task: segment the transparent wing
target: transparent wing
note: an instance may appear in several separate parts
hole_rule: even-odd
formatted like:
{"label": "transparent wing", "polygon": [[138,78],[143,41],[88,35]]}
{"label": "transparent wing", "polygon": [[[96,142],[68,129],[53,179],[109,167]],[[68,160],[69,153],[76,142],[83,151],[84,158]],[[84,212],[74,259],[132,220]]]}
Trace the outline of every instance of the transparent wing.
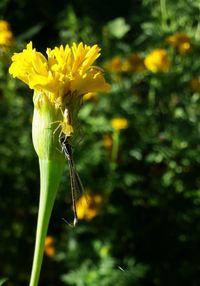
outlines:
{"label": "transparent wing", "polygon": [[65,138],[61,138],[60,141],[62,148],[63,151],[68,162],[70,177],[71,194],[72,198],[72,203],[74,215],[74,219],[73,226],[75,226],[76,225],[78,221],[76,204],[77,200],[84,194],[84,188],[82,182],[78,173],[76,170],[75,164],[73,159],[72,148],[67,139]]}

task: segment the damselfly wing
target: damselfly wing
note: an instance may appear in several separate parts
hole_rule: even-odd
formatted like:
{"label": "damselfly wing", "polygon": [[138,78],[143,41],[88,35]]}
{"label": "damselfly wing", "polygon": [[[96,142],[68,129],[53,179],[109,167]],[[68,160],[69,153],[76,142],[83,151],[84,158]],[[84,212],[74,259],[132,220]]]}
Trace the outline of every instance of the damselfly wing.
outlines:
{"label": "damselfly wing", "polygon": [[[78,173],[76,169],[73,157],[72,147],[69,142],[69,137],[65,136],[62,132],[59,137],[59,141],[62,148],[62,150],[68,162],[70,179],[71,192],[72,200],[72,204],[73,208],[74,216],[73,226],[75,227],[78,221],[77,211],[76,206],[76,201],[78,197],[77,193],[83,193],[84,191],[83,185],[80,178]],[[69,223],[64,219],[65,222]]]}

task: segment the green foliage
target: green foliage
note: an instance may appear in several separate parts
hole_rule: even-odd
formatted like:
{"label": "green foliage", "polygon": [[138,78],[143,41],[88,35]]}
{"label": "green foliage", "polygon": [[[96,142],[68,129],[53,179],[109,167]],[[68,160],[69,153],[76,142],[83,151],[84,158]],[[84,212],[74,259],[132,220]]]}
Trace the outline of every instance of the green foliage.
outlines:
{"label": "green foliage", "polygon": [[109,33],[111,37],[115,37],[115,38],[119,39],[123,38],[130,29],[130,25],[129,25],[126,23],[124,18],[118,18],[113,20],[109,22],[108,21],[107,28]]}
{"label": "green foliage", "polygon": [[69,285],[85,286],[86,285],[93,285],[97,284],[101,286],[105,286],[112,285],[116,283],[121,286],[135,285],[139,278],[143,277],[143,276],[147,269],[147,267],[135,263],[134,259],[129,259],[126,262],[125,269],[117,265],[117,261],[112,257],[110,255],[109,251],[110,247],[107,245],[102,245],[100,241],[95,241],[93,246],[95,251],[98,258],[98,262],[94,263],[91,259],[86,259],[80,266],[76,271],[73,271],[68,274],[62,276],[62,281],[66,282]]}
{"label": "green foliage", "polygon": [[[67,169],[62,182],[52,217],[49,232],[56,240],[55,247],[57,254],[53,257],[45,256],[40,285],[108,286],[113,285],[125,286],[174,285],[199,286],[200,193],[199,169],[200,165],[200,86],[192,87],[191,81],[200,77],[199,44],[200,33],[199,14],[199,1],[189,0],[185,1],[143,0],[132,6],[121,3],[126,12],[116,15],[114,7],[108,8],[110,17],[105,14],[99,15],[99,11],[105,10],[105,2],[95,0],[96,10],[77,0],[66,6],[62,2],[49,5],[43,0],[36,18],[31,18],[33,3],[15,1],[17,9],[13,10],[10,1],[1,1],[0,8],[5,19],[9,19],[15,32],[15,43],[11,51],[1,51],[0,72],[0,155],[1,159],[0,170],[0,232],[0,263],[1,277],[8,277],[6,286],[22,286],[28,284],[33,252],[39,191],[37,158],[33,150],[31,138],[32,102],[32,92],[20,82],[10,78],[8,71],[11,54],[25,46],[25,41],[33,40],[37,50],[44,50],[48,47],[82,40],[89,44],[98,43],[102,49],[102,56],[99,65],[104,68],[107,79],[112,85],[112,92],[84,102],[80,115],[80,131],[74,147],[74,156],[77,167],[87,193],[97,193],[102,195],[103,203],[97,216],[89,221],[80,220],[78,226],[74,229],[69,228],[60,218],[73,219]],[[110,72],[106,69],[106,65],[115,55],[124,63],[132,53],[137,53],[142,60],[153,50],[158,48],[165,49],[171,64],[168,72],[152,72],[148,69],[128,71],[124,69]],[[169,44],[165,39],[178,31],[186,33],[191,41],[191,50],[181,55],[178,49]],[[114,131],[111,122],[113,118],[125,118],[128,122],[128,128]],[[22,13],[20,7],[29,7],[27,14]]]}
{"label": "green foliage", "polygon": [[97,284],[101,286],[107,286],[112,285],[116,283],[121,286],[136,285],[137,279],[143,277],[145,268],[139,265],[135,266],[134,261],[130,261],[130,268],[125,271],[115,267],[114,259],[110,257],[103,260],[97,265],[95,265],[90,261],[85,260],[83,264],[81,264],[78,270],[63,276],[61,279],[69,285],[85,286],[86,285],[93,285]]}
{"label": "green foliage", "polygon": [[4,284],[7,280],[6,278],[2,278],[1,280],[0,278],[0,286]]}

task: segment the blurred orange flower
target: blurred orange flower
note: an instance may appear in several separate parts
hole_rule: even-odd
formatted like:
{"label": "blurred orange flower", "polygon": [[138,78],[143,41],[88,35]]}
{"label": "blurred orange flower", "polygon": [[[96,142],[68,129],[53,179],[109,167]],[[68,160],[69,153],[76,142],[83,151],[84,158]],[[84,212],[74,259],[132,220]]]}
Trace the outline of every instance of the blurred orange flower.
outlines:
{"label": "blurred orange flower", "polygon": [[55,255],[55,241],[54,237],[50,236],[47,236],[45,240],[45,247],[44,251],[47,256],[51,257]]}
{"label": "blurred orange flower", "polygon": [[117,56],[114,57],[104,65],[105,70],[116,73],[119,73],[123,71],[123,63],[121,58]]}
{"label": "blurred orange flower", "polygon": [[192,91],[200,93],[200,79],[196,78],[192,79],[190,84],[191,84]]}
{"label": "blurred orange flower", "polygon": [[167,72],[169,69],[171,65],[167,52],[165,49],[155,49],[145,57],[144,63],[147,69],[153,72],[159,72],[159,71],[163,72]]}
{"label": "blurred orange flower", "polygon": [[77,213],[78,219],[90,221],[91,220],[98,215],[103,201],[103,197],[101,195],[97,194],[87,194],[87,196],[81,196],[79,200],[77,201],[76,205],[77,209]]}
{"label": "blurred orange flower", "polygon": [[131,53],[133,54],[130,54],[128,58],[124,61],[123,66],[123,71],[128,72],[139,72],[145,70],[144,60],[137,54],[135,53]]}
{"label": "blurred orange flower", "polygon": [[103,144],[106,149],[111,149],[113,143],[112,136],[110,134],[106,134],[105,136],[104,134],[103,140]]}
{"label": "blurred orange flower", "polygon": [[186,34],[184,33],[178,32],[166,38],[166,42],[170,44],[171,45],[176,48],[179,54],[183,55],[187,53],[191,50],[191,41],[190,37]]}

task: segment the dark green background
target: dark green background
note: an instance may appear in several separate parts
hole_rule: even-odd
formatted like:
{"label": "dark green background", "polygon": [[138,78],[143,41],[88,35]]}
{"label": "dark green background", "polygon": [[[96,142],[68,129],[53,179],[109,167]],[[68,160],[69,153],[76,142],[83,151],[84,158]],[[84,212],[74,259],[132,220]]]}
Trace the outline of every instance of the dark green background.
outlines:
{"label": "dark green background", "polygon": [[[31,139],[32,101],[32,91],[19,81],[11,78],[8,74],[11,53],[19,51],[31,40],[37,49],[44,52],[46,48],[61,44],[83,41],[89,44],[97,43],[102,47],[101,65],[116,55],[126,58],[131,52],[138,52],[143,57],[154,48],[166,48],[173,65],[168,73],[136,73],[123,75],[116,81],[115,75],[106,73],[107,80],[113,85],[111,93],[99,95],[99,103],[85,102],[80,115],[81,128],[80,133],[81,143],[77,143],[74,154],[78,169],[85,187],[96,193],[101,193],[105,199],[101,213],[90,222],[81,221],[76,229],[70,229],[62,220],[62,216],[70,220],[72,216],[67,167],[60,188],[50,223],[49,232],[56,240],[56,254],[54,258],[44,257],[40,286],[76,285],[81,286],[132,286],[183,285],[196,286],[200,285],[199,277],[200,267],[199,257],[200,247],[200,179],[199,175],[200,161],[199,153],[200,149],[200,94],[191,90],[190,81],[199,76],[200,69],[199,20],[199,1],[167,1],[165,14],[161,13],[160,2],[147,0],[135,1],[45,1],[0,1],[0,11],[2,18],[10,22],[15,38],[15,43],[10,52],[1,54],[0,73],[0,262],[0,278],[7,278],[6,286],[27,286],[29,280],[33,255],[39,193],[39,175],[37,158],[34,152]],[[103,135],[113,133],[110,121],[116,117],[125,117],[129,122],[129,128],[120,132],[119,150],[114,171],[110,159],[110,153],[103,145]],[[164,41],[166,37],[177,31],[184,31],[191,37],[192,49],[188,55],[181,56]],[[130,29],[118,38],[110,27],[110,21],[119,17],[123,18]]]}

